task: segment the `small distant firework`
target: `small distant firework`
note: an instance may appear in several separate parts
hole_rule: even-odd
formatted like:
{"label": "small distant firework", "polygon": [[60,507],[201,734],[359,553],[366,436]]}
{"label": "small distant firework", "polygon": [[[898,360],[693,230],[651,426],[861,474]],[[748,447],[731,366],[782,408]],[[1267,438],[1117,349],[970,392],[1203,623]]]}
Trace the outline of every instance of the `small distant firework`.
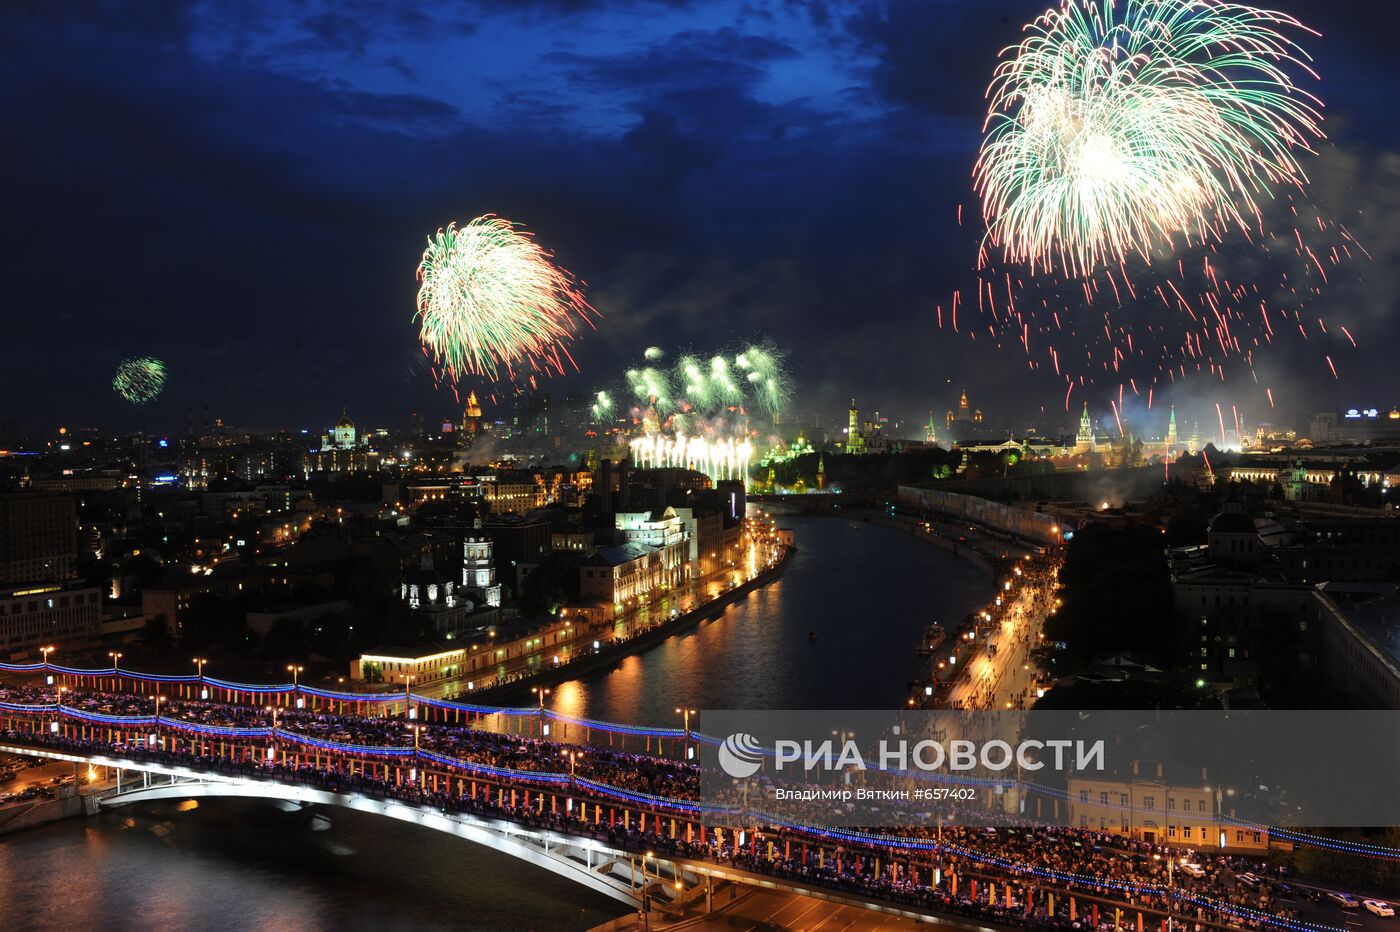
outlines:
{"label": "small distant firework", "polygon": [[128,358],[119,364],[112,382],[113,388],[119,395],[132,404],[145,404],[155,399],[163,389],[167,377],[165,364],[158,359],[147,357]]}
{"label": "small distant firework", "polygon": [[565,344],[571,341],[580,320],[587,322],[592,311],[571,274],[553,263],[552,256],[512,222],[487,214],[458,229],[454,223],[430,237],[416,274],[421,283],[417,298],[417,319],[421,321],[420,338],[424,351],[450,382],[473,375],[496,379],[503,373],[514,378],[517,369],[563,373],[566,361],[576,368]]}
{"label": "small distant firework", "polygon": [[1290,16],[1222,0],[1065,0],[1027,27],[1028,37],[1005,53],[989,89],[987,131],[974,173],[992,245],[1000,247],[1008,261],[1085,276],[1136,253],[1146,259],[1179,237],[1190,243],[1220,238],[1226,224],[1248,231],[1258,226],[1259,200],[1271,198],[1276,184],[1301,186],[1306,179],[1295,155],[1321,136],[1320,101],[1295,87],[1288,69],[1310,70],[1306,53],[1285,33],[1306,28]]}

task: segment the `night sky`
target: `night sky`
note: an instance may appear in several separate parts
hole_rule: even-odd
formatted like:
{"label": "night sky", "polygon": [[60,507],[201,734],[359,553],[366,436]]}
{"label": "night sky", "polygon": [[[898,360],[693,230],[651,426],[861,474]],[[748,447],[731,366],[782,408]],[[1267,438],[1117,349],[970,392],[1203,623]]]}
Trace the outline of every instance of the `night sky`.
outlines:
{"label": "night sky", "polygon": [[[1063,421],[1063,381],[1028,371],[1019,347],[1001,350],[935,329],[933,306],[968,281],[981,232],[970,177],[995,56],[1047,0],[911,0],[907,2],[423,2],[142,2],[6,3],[0,13],[0,171],[5,179],[3,415],[37,428],[68,424],[179,429],[188,403],[243,426],[323,427],[345,408],[362,424],[402,426],[415,407],[431,418],[458,410],[450,392],[436,391],[418,360],[414,270],[429,231],[491,211],[523,223],[582,280],[602,319],[573,346],[584,373],[544,386],[559,395],[612,380],[649,345],[704,350],[763,335],[791,351],[802,410],[838,414],[853,393],[865,407],[913,417],[949,407],[964,384],[994,419]],[[1286,411],[1397,404],[1392,367],[1400,290],[1400,137],[1393,48],[1400,6],[1355,0],[1277,0],[1323,35],[1305,42],[1316,61],[1330,140],[1308,165],[1322,209],[1346,222],[1375,258],[1343,269],[1317,310],[1350,326],[1361,343],[1280,341],[1257,367]],[[166,359],[172,378],[158,403],[134,410],[108,384],[117,361],[134,354]],[[1183,404],[1230,400],[1264,421],[1262,391],[1240,367],[1226,386],[1202,381],[1174,397]],[[1083,394],[1102,408],[1116,382]],[[1333,353],[1343,377],[1333,382],[1322,353]]]}

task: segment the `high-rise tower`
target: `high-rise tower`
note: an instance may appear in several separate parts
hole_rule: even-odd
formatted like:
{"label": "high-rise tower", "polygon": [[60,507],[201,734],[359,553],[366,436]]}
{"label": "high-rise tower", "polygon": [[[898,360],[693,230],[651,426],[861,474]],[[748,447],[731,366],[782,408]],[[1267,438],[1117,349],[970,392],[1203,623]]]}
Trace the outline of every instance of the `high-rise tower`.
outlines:
{"label": "high-rise tower", "polygon": [[1094,451],[1096,444],[1093,426],[1086,402],[1083,408],[1076,437],[1076,450],[1081,453]]}
{"label": "high-rise tower", "polygon": [[864,438],[861,431],[858,408],[853,397],[849,411],[849,415],[846,447],[847,453],[863,453],[865,448]]}

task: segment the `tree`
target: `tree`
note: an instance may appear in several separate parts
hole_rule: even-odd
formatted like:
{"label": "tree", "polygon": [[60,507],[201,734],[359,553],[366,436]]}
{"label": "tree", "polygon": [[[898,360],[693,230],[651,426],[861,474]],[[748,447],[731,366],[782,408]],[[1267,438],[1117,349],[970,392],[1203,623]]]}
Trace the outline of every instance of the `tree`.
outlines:
{"label": "tree", "polygon": [[142,645],[145,650],[154,654],[164,654],[170,651],[173,645],[166,616],[159,614],[147,619],[142,630]]}

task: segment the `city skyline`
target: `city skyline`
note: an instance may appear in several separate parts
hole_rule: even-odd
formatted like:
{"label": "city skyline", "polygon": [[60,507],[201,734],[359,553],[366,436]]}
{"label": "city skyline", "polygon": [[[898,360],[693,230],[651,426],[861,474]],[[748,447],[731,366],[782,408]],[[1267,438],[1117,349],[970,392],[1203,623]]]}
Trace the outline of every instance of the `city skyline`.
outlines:
{"label": "city skyline", "polygon": [[[315,427],[345,406],[366,423],[402,423],[410,409],[448,417],[460,404],[425,372],[413,322],[413,266],[429,231],[492,210],[520,221],[582,279],[602,319],[575,344],[581,373],[542,381],[551,394],[588,393],[652,344],[705,347],[765,336],[786,348],[806,408],[839,413],[853,392],[912,421],[966,385],[986,408],[1018,421],[1073,421],[1084,399],[1099,416],[1118,386],[1102,379],[1061,407],[1062,381],[1027,368],[1016,346],[1000,351],[937,328],[934,308],[964,279],[975,257],[980,222],[957,223],[959,205],[978,217],[970,182],[985,88],[996,54],[1043,3],[838,5],[763,11],[641,3],[602,7],[585,4],[482,5],[461,11],[426,4],[348,17],[179,6],[140,18],[6,12],[17,46],[5,67],[39,89],[3,105],[21,143],[2,157],[8,174],[28,181],[15,196],[10,247],[15,314],[5,356],[7,397],[25,397],[28,428],[91,421],[108,430],[179,429],[187,405],[211,405],[232,423]],[[1288,8],[1323,34],[1310,40],[1331,138],[1307,164],[1325,208],[1351,222],[1373,260],[1343,267],[1316,310],[1357,332],[1355,351],[1335,333],[1279,341],[1257,357],[1258,386],[1242,365],[1223,382],[1202,374],[1156,396],[1154,407],[1236,405],[1256,422],[1271,420],[1262,388],[1272,379],[1279,413],[1389,405],[1384,347],[1394,339],[1394,246],[1384,224],[1394,192],[1396,121],[1381,118],[1395,107],[1370,76],[1385,56],[1386,10],[1359,19],[1324,3],[1298,2]],[[165,360],[169,379],[150,407],[133,408],[109,389],[118,361],[145,354]],[[55,246],[96,230],[101,245],[78,254]],[[512,55],[489,50],[508,31]],[[1341,373],[1335,381],[1321,360],[1331,354]]]}

